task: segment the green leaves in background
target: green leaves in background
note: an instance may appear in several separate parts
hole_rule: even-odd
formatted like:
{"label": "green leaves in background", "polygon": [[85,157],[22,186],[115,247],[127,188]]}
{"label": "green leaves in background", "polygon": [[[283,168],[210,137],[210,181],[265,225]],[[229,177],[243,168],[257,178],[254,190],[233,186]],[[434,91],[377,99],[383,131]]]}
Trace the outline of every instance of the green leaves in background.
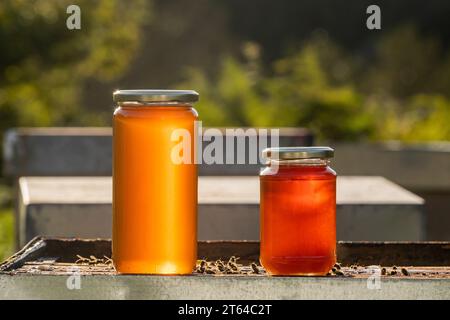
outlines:
{"label": "green leaves in background", "polygon": [[66,26],[66,7],[73,3],[68,0],[2,0],[0,4],[0,41],[3,45],[0,54],[0,131],[6,127],[21,126],[73,125],[91,122],[81,105],[82,91],[85,80],[89,78],[107,82],[121,75],[126,69],[139,45],[142,24],[149,19],[148,1],[142,0],[123,1],[119,0],[81,0],[76,2],[81,9],[81,30],[68,30]]}
{"label": "green leaves in background", "polygon": [[[319,138],[338,140],[378,139],[423,140],[449,140],[450,70],[450,51],[441,46],[439,39],[419,33],[414,25],[403,25],[392,31],[380,33],[364,50],[359,47],[353,51],[347,45],[346,49],[329,39],[326,31],[315,31],[309,39],[300,43],[292,42],[285,55],[272,61],[264,59],[264,53],[272,48],[261,48],[254,42],[245,43],[240,53],[234,49],[243,39],[231,40],[223,21],[213,34],[203,34],[199,41],[204,45],[195,51],[192,47],[186,57],[178,45],[195,40],[196,35],[188,32],[198,19],[188,18],[176,11],[181,2],[174,1],[171,6],[161,2],[156,6],[145,0],[80,0],[82,30],[72,31],[66,28],[66,7],[72,3],[68,0],[5,0],[0,3],[0,42],[5,44],[0,52],[0,134],[6,127],[23,126],[104,125],[109,123],[111,108],[105,102],[105,91],[97,95],[96,87],[130,84],[122,79],[139,78],[139,86],[144,87],[150,82],[154,85],[172,80],[173,86],[196,89],[202,96],[196,107],[205,126],[300,126],[312,129]],[[130,67],[132,60],[139,52],[142,43],[146,53],[156,52],[151,59],[143,55],[138,66],[146,66],[146,71]],[[176,27],[183,41],[175,36],[170,37],[161,30]],[[223,57],[218,65],[209,57],[223,51]],[[199,12],[210,2],[204,1],[191,14]],[[171,72],[155,67],[161,64],[172,67]],[[222,49],[213,53],[207,48],[213,44]],[[179,83],[178,76],[186,69],[185,81]],[[159,14],[165,17],[164,22],[152,18]],[[159,45],[171,54],[166,55],[158,51]],[[212,10],[220,10],[220,7],[208,7]],[[183,4],[185,11],[192,6]],[[91,110],[84,106],[87,100]],[[219,43],[231,43],[222,47]],[[153,16],[149,13],[159,9]]]}
{"label": "green leaves in background", "polygon": [[331,140],[353,140],[364,139],[383,140],[392,139],[410,141],[450,140],[449,124],[450,120],[450,55],[442,50],[436,40],[420,36],[413,26],[403,26],[381,38],[376,47],[375,57],[354,56],[340,48],[323,33],[314,34],[311,39],[267,68],[260,63],[259,55],[248,55],[244,46],[244,61],[228,56],[223,61],[215,76],[209,78],[199,70],[190,70],[182,86],[197,88],[202,95],[197,107],[206,126],[300,126],[312,129],[318,137]]}

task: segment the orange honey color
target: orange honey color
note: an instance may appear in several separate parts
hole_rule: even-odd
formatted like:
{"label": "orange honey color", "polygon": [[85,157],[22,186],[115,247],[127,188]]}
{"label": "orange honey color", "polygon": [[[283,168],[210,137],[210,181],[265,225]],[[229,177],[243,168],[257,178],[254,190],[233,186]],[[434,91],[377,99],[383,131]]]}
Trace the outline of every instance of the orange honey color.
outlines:
{"label": "orange honey color", "polygon": [[261,235],[260,262],[271,275],[325,275],[332,267],[336,261],[336,173],[326,165],[280,165],[276,174],[271,167],[267,167],[262,172],[260,178],[261,192]]}
{"label": "orange honey color", "polygon": [[[120,273],[145,274],[190,274],[195,267],[197,251],[197,169],[194,163],[194,122],[197,118],[197,113],[189,104],[172,106],[163,104],[147,106],[124,103],[116,109],[114,115],[114,129],[113,198],[113,259],[116,270]],[[190,131],[192,151],[192,164],[177,164],[172,161],[171,156],[172,148],[179,143],[171,140],[172,130],[181,128]]]}

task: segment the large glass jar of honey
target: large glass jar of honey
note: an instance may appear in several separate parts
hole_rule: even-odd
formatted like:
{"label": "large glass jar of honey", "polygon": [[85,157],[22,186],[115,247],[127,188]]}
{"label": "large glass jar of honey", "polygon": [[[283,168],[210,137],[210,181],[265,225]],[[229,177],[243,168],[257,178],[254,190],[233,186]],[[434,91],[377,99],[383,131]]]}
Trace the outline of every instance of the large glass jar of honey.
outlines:
{"label": "large glass jar of honey", "polygon": [[[190,274],[195,267],[197,251],[197,169],[194,159],[197,133],[195,123],[198,116],[192,104],[199,99],[196,91],[172,90],[119,90],[114,92],[113,98],[117,105],[113,120],[113,237],[112,248],[114,264],[117,272],[128,274]],[[179,162],[173,158],[174,150],[184,153],[185,161]],[[184,145],[189,146],[184,150],[174,149],[180,144],[180,136],[189,139]]]}
{"label": "large glass jar of honey", "polygon": [[260,261],[269,274],[276,275],[326,275],[336,262],[336,174],[329,166],[329,159],[333,157],[335,151],[328,147],[285,147],[283,148],[268,148],[263,151],[263,155],[267,160],[267,166],[260,172]]}

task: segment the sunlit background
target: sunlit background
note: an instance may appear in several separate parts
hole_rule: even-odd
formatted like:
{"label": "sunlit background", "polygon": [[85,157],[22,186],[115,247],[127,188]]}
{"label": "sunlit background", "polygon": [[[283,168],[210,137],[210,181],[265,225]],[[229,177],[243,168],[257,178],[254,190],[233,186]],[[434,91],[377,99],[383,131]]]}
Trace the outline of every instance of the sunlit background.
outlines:
{"label": "sunlit background", "polygon": [[[66,25],[66,8],[73,0],[1,0],[0,8],[0,135],[8,128],[20,126],[110,126],[113,107],[110,93],[117,88],[177,88],[196,89],[202,97],[196,106],[204,126],[275,126],[304,127],[310,129],[319,140],[365,141],[398,140],[408,142],[450,140],[450,1],[376,1],[382,8],[382,30],[368,30],[365,24],[367,16],[364,10],[374,1],[292,0],[275,1],[267,0],[131,0],[76,0],[82,11],[81,30],[67,30]],[[12,251],[13,228],[11,180],[0,178],[0,260]]]}

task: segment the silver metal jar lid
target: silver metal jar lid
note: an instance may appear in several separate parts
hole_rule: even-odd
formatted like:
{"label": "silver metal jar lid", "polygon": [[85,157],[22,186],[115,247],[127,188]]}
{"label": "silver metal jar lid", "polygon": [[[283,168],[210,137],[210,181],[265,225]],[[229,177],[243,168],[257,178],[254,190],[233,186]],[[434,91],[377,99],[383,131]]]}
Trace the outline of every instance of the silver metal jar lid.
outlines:
{"label": "silver metal jar lid", "polygon": [[334,154],[334,149],[327,147],[277,147],[273,148],[267,148],[262,151],[263,157],[270,159],[288,160],[305,159],[310,159],[314,158],[325,159],[333,158]]}
{"label": "silver metal jar lid", "polygon": [[198,101],[199,95],[196,91],[190,90],[164,90],[144,89],[142,90],[116,90],[113,94],[113,100],[118,103],[125,102],[181,102],[192,103]]}

